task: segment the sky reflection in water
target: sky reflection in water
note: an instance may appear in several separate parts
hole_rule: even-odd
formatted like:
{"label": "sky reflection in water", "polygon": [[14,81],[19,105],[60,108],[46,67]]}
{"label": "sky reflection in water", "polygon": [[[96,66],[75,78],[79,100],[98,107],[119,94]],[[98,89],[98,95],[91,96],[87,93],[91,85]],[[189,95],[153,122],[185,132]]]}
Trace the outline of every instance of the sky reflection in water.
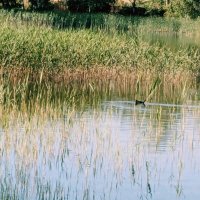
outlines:
{"label": "sky reflection in water", "polygon": [[9,128],[5,129],[1,128],[1,138],[0,142],[1,156],[0,168],[1,176],[1,188],[0,193],[2,197],[15,195],[19,199],[124,199],[190,199],[197,200],[199,197],[200,179],[200,164],[199,160],[200,150],[200,109],[199,105],[192,106],[188,103],[187,105],[173,105],[150,103],[145,107],[137,106],[131,101],[108,101],[102,103],[100,107],[96,109],[88,109],[81,114],[76,112],[66,113],[61,117],[55,119],[42,118],[36,115],[30,122],[23,121],[11,116]]}

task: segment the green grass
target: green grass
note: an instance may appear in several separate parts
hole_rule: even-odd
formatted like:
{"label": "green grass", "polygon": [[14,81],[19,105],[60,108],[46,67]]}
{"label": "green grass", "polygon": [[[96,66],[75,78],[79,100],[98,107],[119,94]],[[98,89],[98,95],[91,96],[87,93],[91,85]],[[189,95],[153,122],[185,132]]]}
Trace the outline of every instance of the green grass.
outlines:
{"label": "green grass", "polygon": [[130,34],[135,34],[135,31],[142,31],[163,32],[167,32],[179,34],[185,34],[199,35],[199,30],[200,18],[195,19],[197,20],[192,20],[188,18],[173,18],[151,17],[135,17],[118,15],[106,14],[99,14],[77,13],[61,12],[57,11],[49,12],[28,12],[21,10],[11,10],[10,12],[2,10],[0,10],[0,15],[4,20],[16,23],[19,22],[27,25],[48,26],[53,28],[57,28],[61,29],[65,28],[70,29],[78,29],[89,28],[93,30],[102,30],[110,32],[114,31],[123,32]]}
{"label": "green grass", "polygon": [[10,66],[41,68],[75,68],[79,67],[84,68],[88,68],[96,66],[113,67],[121,67],[148,70],[146,69],[167,70],[193,70],[197,69],[199,65],[200,55],[198,50],[192,49],[189,52],[187,49],[174,52],[165,46],[161,46],[158,44],[150,45],[149,43],[142,41],[139,33],[129,34],[125,31],[119,33],[119,31],[115,25],[111,32],[105,29],[99,30],[80,28],[76,29],[72,25],[71,29],[63,29],[65,30],[56,29],[46,25],[40,25],[40,20],[36,23],[38,19],[42,14],[38,14],[33,13],[33,16],[29,13],[30,18],[27,26],[24,20],[19,19],[19,13],[16,18],[9,13],[1,13],[0,16],[1,20],[0,25],[0,66]]}
{"label": "green grass", "polygon": [[[193,48],[174,51],[167,47],[157,43],[151,44],[143,41],[140,32],[146,27],[157,26],[160,19],[143,19],[143,26],[140,18],[127,18],[119,16],[106,15],[70,14],[63,14],[63,16],[53,13],[8,12],[0,10],[0,52],[1,80],[2,85],[1,90],[2,95],[0,100],[5,105],[9,107],[17,106],[18,110],[24,107],[35,108],[34,105],[42,105],[46,107],[53,105],[60,105],[64,102],[71,106],[77,104],[81,105],[92,104],[96,104],[103,99],[108,99],[115,96],[132,99],[137,98],[146,99],[154,81],[157,77],[161,78],[162,86],[158,91],[164,93],[160,96],[151,97],[156,101],[175,102],[181,102],[183,99],[181,95],[182,91],[181,88],[185,88],[185,82],[189,85],[186,90],[195,82],[195,78],[198,77],[200,54],[198,49]],[[87,25],[89,16],[92,23],[89,28]]]}

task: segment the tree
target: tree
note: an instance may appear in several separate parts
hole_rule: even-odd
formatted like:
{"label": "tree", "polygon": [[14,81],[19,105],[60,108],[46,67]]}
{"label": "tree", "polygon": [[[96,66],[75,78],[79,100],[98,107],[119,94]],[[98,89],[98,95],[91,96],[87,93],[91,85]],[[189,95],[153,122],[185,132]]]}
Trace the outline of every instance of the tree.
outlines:
{"label": "tree", "polygon": [[200,1],[198,0],[174,0],[172,1],[171,2],[169,8],[167,12],[168,15],[171,16],[180,17],[184,17],[188,16],[192,18],[196,18],[196,17],[200,16]]}
{"label": "tree", "polygon": [[136,0],[129,0],[129,4],[131,5],[131,14],[134,15],[138,15],[142,16],[145,15],[145,14],[147,10],[143,7],[139,7],[138,4],[141,4],[145,2],[146,1]]}
{"label": "tree", "polygon": [[170,4],[170,0],[165,0],[166,7],[167,6]]}
{"label": "tree", "polygon": [[37,9],[42,10],[47,9],[49,8],[49,4],[50,0],[0,0],[0,3],[2,3],[3,8],[12,8],[16,7],[20,5],[24,7],[24,9],[29,9],[29,8],[33,9]]}
{"label": "tree", "polygon": [[83,12],[109,12],[111,8],[111,7],[115,2],[115,0],[83,0],[67,0],[67,4],[70,11]]}
{"label": "tree", "polygon": [[30,2],[30,8],[38,10],[43,10],[48,9],[49,5],[49,0],[29,0]]}
{"label": "tree", "polygon": [[17,6],[16,5],[16,0],[0,0],[0,3],[2,3],[3,8],[9,8]]}

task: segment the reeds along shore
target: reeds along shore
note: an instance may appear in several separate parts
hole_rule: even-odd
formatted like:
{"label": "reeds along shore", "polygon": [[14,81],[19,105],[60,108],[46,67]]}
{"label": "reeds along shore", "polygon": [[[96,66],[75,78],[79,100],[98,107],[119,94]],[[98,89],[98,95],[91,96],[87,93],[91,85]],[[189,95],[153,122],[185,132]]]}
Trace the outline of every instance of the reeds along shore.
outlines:
{"label": "reeds along shore", "polygon": [[198,64],[200,59],[200,55],[198,50],[194,49],[187,50],[187,49],[174,52],[168,48],[157,45],[151,45],[142,41],[139,37],[134,38],[130,37],[125,34],[111,34],[103,32],[94,32],[90,30],[82,30],[60,31],[42,27],[26,26],[22,25],[16,30],[16,26],[7,26],[7,25],[0,28],[0,52],[0,65],[4,67],[20,67],[43,68],[85,68],[100,66],[112,68],[117,67],[134,69],[139,70],[155,69],[158,71],[176,71],[181,70],[194,71],[198,68]]}
{"label": "reeds along shore", "polygon": [[[46,105],[50,103],[59,104],[67,99],[70,105],[83,102],[89,102],[97,103],[101,99],[113,96],[117,93],[121,95],[143,99],[148,95],[149,89],[157,77],[161,78],[162,82],[160,91],[165,95],[161,97],[153,97],[159,101],[159,98],[173,99],[173,95],[177,96],[176,102],[180,101],[190,85],[194,84],[199,75],[199,66],[200,54],[198,49],[193,48],[174,51],[167,47],[156,44],[151,44],[144,42],[140,36],[141,27],[146,28],[147,24],[141,23],[141,19],[135,18],[134,19],[117,16],[92,15],[80,14],[69,14],[59,18],[55,18],[54,14],[46,14],[0,11],[0,55],[1,77],[1,101],[5,105],[16,106],[21,109],[22,104],[33,107],[32,103],[40,102],[39,104]],[[69,27],[59,27],[56,25],[66,23]],[[90,17],[91,26],[88,26],[88,17]],[[152,19],[152,24],[159,19]],[[184,88],[183,92],[180,88]]]}
{"label": "reeds along shore", "polygon": [[41,110],[60,110],[69,108],[84,109],[85,106],[89,105],[93,107],[100,105],[102,101],[120,98],[134,101],[136,99],[146,99],[154,86],[157,79],[162,80],[156,85],[156,89],[147,102],[152,102],[150,101],[166,103],[172,102],[178,104],[183,102],[187,99],[190,89],[196,87],[196,83],[190,73],[182,72],[176,73],[152,73],[152,71],[138,71],[127,69],[108,68],[102,67],[103,68],[77,69],[65,69],[61,70],[37,69],[36,71],[30,68],[5,68],[2,70],[1,83],[1,109],[5,109],[5,111],[14,110],[28,111],[30,113],[40,112],[41,108],[44,108]]}
{"label": "reeds along shore", "polygon": [[6,10],[0,10],[0,16],[4,21],[30,25],[50,27],[58,29],[82,29],[103,30],[109,32],[125,32],[131,34],[135,34],[136,28],[137,31],[160,32],[166,32],[179,34],[195,35],[199,35],[199,27],[200,19],[193,20],[188,18],[175,18],[153,17],[137,17],[117,15],[106,14],[82,13],[58,12],[60,11],[48,12],[37,12],[18,10],[4,11]]}
{"label": "reeds along shore", "polygon": [[[87,28],[86,24],[88,16],[83,14],[76,16],[69,14],[65,16],[67,19],[63,18],[57,19],[50,14],[24,13],[14,13],[0,11],[0,19],[0,66],[7,67],[30,67],[35,69],[44,68],[48,69],[75,68],[80,68],[85,69],[102,66],[106,68],[113,68],[118,67],[138,70],[167,71],[192,71],[192,73],[196,73],[199,66],[200,54],[198,49],[184,49],[174,52],[167,47],[156,44],[153,45],[143,41],[138,31],[137,27],[142,26],[148,30],[146,24],[137,19],[132,19],[132,24],[129,18],[123,18],[112,16],[108,18],[108,22],[103,18],[101,23],[101,15],[91,16],[92,25]],[[64,22],[68,25],[68,29],[57,29],[55,25]],[[152,24],[159,20],[157,19],[152,19]],[[83,24],[84,16],[86,21]],[[74,25],[75,21],[79,26]],[[104,21],[105,25],[101,25]],[[50,21],[53,24],[49,25]],[[123,28],[128,25],[128,28]]]}

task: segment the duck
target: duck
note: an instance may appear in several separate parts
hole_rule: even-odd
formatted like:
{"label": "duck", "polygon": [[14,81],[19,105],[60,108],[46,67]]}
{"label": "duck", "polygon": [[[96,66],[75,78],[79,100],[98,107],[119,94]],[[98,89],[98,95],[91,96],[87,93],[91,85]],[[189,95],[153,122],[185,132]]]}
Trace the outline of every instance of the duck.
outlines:
{"label": "duck", "polygon": [[146,99],[145,101],[136,100],[135,103],[135,105],[139,105],[140,104],[144,106],[146,106],[145,103]]}

